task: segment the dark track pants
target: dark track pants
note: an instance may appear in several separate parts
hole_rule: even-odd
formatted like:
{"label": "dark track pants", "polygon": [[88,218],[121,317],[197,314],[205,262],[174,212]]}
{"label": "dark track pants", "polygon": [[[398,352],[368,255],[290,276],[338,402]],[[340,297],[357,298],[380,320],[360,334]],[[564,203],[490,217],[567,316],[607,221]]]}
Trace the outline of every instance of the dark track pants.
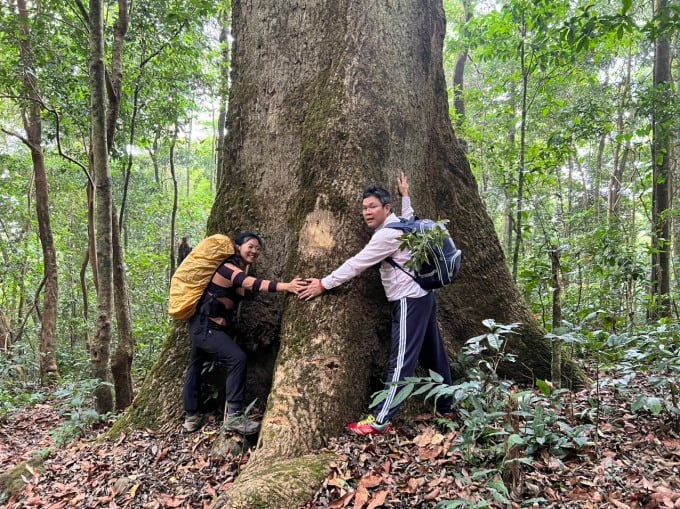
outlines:
{"label": "dark track pants", "polygon": [[[403,298],[393,303],[392,316],[392,340],[390,360],[385,389],[389,391],[386,399],[376,408],[375,417],[378,423],[389,422],[399,407],[390,408],[398,392],[398,387],[390,384],[414,375],[418,360],[425,369],[434,371],[441,375],[444,383],[451,385],[452,381],[449,363],[436,317],[437,307],[435,294],[431,292],[420,298]],[[451,398],[440,398],[437,403],[437,407],[440,412],[450,412],[452,402]]]}
{"label": "dark track pants", "polygon": [[192,342],[192,346],[184,385],[183,396],[184,411],[189,415],[197,413],[199,409],[199,400],[201,384],[201,373],[205,361],[219,361],[227,368],[226,387],[226,396],[228,412],[230,415],[242,411],[245,386],[247,356],[224,329],[207,328],[205,320],[197,316],[189,322],[189,332]]}

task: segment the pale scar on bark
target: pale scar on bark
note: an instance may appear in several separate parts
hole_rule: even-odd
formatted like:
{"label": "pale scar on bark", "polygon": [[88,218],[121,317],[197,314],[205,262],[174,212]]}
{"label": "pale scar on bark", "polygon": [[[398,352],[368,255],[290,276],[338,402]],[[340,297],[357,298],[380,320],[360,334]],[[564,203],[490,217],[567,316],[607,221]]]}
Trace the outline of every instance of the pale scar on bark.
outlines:
{"label": "pale scar on bark", "polygon": [[299,238],[298,250],[301,255],[306,258],[312,258],[325,255],[336,246],[336,242],[333,233],[337,231],[338,225],[336,218],[332,212],[320,208],[320,203],[324,198],[320,196],[317,200],[315,210],[308,214],[302,227]]}

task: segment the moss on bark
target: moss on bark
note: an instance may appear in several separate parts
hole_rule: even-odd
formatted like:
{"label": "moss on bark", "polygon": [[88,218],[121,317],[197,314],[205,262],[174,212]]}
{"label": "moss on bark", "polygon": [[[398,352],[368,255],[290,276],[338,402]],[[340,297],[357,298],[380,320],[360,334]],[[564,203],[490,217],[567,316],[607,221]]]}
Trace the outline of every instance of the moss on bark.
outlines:
{"label": "moss on bark", "polygon": [[227,495],[218,499],[211,509],[287,509],[301,507],[311,499],[321,483],[329,474],[332,462],[337,460],[337,456],[329,452],[316,455],[308,455],[250,466],[247,471],[243,473],[229,490]]}
{"label": "moss on bark", "polygon": [[23,489],[26,484],[24,480],[25,477],[33,478],[32,471],[43,472],[43,463],[46,458],[45,456],[36,456],[30,460],[23,462],[5,471],[0,474],[0,500],[7,498]]}
{"label": "moss on bark", "polygon": [[181,396],[184,379],[183,375],[185,370],[191,343],[186,330],[186,322],[174,321],[170,327],[168,335],[159,354],[159,359],[147,375],[133,403],[117,421],[106,435],[106,438],[115,438],[128,429],[137,429],[148,428],[160,430],[181,425],[183,415],[182,411]]}

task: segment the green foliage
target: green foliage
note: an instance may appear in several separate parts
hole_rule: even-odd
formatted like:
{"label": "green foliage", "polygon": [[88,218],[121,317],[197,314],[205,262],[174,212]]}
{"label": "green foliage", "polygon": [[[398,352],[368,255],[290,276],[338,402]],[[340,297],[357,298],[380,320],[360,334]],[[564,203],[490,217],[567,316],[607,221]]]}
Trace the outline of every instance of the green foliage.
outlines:
{"label": "green foliage", "polygon": [[[676,427],[680,426],[680,354],[680,330],[676,324],[671,325],[661,324],[653,329],[635,334],[623,334],[610,344],[621,352],[622,360],[611,372],[615,377],[612,381],[619,389],[631,393],[632,401],[631,410],[637,413],[645,411],[655,415],[663,415],[673,420]],[[651,395],[643,395],[635,394],[635,389],[628,389],[628,385],[638,376],[646,376],[648,381],[657,392]]]}
{"label": "green foliage", "polygon": [[[649,235],[651,200],[651,115],[670,128],[677,116],[678,93],[671,87],[653,88],[649,45],[665,22],[677,29],[677,8],[669,19],[662,19],[645,4],[592,2],[557,3],[510,0],[492,6],[467,4],[469,20],[460,15],[450,18],[446,39],[445,63],[451,67],[464,50],[468,52],[463,93],[466,115],[456,134],[465,141],[471,165],[509,260],[513,259],[516,236],[521,236],[517,282],[535,311],[543,316],[549,330],[552,293],[549,252],[555,244],[562,251],[563,276],[562,317],[574,322],[596,309],[603,309],[612,327],[634,326],[644,320],[656,301],[647,298],[646,287],[650,266]],[[519,172],[523,171],[521,229],[512,223],[518,216]],[[621,185],[615,200],[617,208],[613,216],[607,210],[616,182]],[[455,2],[445,2],[445,8],[453,13],[460,9]],[[526,92],[526,111],[522,112],[522,93]],[[610,175],[616,167],[623,167],[621,175]],[[520,133],[520,119],[524,119],[525,133]]]}
{"label": "green foliage", "polygon": [[15,345],[0,356],[0,421],[4,420],[11,414],[24,407],[29,407],[42,402],[47,398],[46,392],[35,382],[38,377],[34,374],[40,370],[33,356],[21,345]]}
{"label": "green foliage", "polygon": [[401,242],[400,249],[406,249],[410,251],[411,255],[410,259],[405,263],[405,267],[411,270],[417,271],[425,264],[431,261],[434,257],[434,253],[433,249],[442,248],[444,241],[449,235],[445,225],[450,221],[439,219],[433,228],[423,231],[405,232],[399,238]]}
{"label": "green foliage", "polygon": [[53,393],[60,410],[59,414],[67,418],[59,427],[52,431],[56,447],[62,447],[79,438],[90,428],[96,424],[108,420],[111,416],[107,414],[103,415],[98,414],[93,408],[93,398],[94,390],[102,381],[95,379],[80,379],[72,381],[68,380],[62,383],[59,389]]}
{"label": "green foliage", "polygon": [[[545,381],[537,381],[538,390],[518,391],[511,380],[500,379],[496,370],[503,363],[514,362],[515,356],[506,352],[508,337],[514,333],[519,324],[502,325],[486,319],[483,323],[489,332],[468,340],[459,360],[467,367],[465,379],[453,385],[442,384],[442,377],[432,371],[428,377],[411,377],[397,384],[401,390],[395,399],[394,407],[407,397],[418,396],[435,403],[441,397],[452,397],[462,423],[460,430],[460,439],[452,447],[462,453],[468,467],[472,469],[469,479],[461,478],[461,482],[484,479],[487,494],[495,503],[507,504],[509,494],[502,477],[509,470],[522,465],[531,465],[532,459],[545,452],[560,458],[576,453],[591,444],[588,435],[593,426],[569,423],[565,416],[564,407],[568,403],[566,390],[553,391]],[[487,507],[491,500],[470,500],[458,499],[441,503],[436,507]],[[389,388],[375,394],[370,406],[374,406],[385,399]],[[440,419],[445,425],[454,426],[450,420]],[[489,463],[496,464],[498,468],[488,469]]]}

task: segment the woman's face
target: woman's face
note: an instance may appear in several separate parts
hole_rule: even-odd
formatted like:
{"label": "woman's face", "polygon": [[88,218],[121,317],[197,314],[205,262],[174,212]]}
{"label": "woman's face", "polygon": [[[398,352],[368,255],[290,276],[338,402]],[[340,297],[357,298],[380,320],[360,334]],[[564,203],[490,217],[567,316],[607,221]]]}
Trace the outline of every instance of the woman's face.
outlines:
{"label": "woman's face", "polygon": [[242,261],[247,265],[253,264],[258,257],[261,251],[261,246],[259,242],[256,238],[252,238],[240,245],[236,245],[236,248]]}

